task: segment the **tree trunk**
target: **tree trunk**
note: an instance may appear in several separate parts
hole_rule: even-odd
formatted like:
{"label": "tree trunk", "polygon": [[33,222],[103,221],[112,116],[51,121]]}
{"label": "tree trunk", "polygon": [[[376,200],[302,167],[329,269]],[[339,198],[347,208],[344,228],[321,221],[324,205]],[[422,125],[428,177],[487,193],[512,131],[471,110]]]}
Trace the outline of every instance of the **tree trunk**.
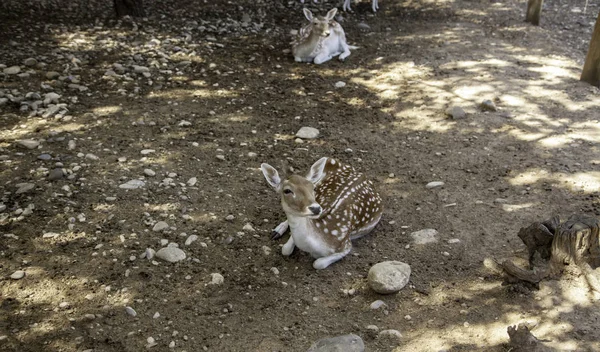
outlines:
{"label": "tree trunk", "polygon": [[113,0],[115,10],[117,17],[120,17],[128,15],[134,17],[141,17],[145,16],[145,14],[142,0]]}
{"label": "tree trunk", "polygon": [[595,270],[600,264],[600,222],[596,218],[583,215],[572,215],[565,223],[561,224],[557,230],[552,243],[552,261],[556,264],[572,263],[578,266],[582,271],[586,279],[589,286],[594,290],[600,293],[600,278]]}
{"label": "tree trunk", "polygon": [[528,0],[528,4],[526,18],[526,22],[530,22],[534,25],[539,25],[541,12],[543,3],[543,0]]}
{"label": "tree trunk", "polygon": [[600,14],[599,12],[590,43],[585,63],[583,68],[582,73],[580,80],[588,83],[597,87],[600,87]]}

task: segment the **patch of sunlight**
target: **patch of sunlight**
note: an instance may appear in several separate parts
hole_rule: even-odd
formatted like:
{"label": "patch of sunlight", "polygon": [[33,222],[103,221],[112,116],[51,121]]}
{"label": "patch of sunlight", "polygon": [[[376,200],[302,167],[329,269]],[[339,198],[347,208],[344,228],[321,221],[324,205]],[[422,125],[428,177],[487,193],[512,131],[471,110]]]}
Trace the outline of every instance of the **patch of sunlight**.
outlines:
{"label": "patch of sunlight", "polygon": [[482,95],[492,92],[496,92],[496,88],[490,85],[486,84],[479,85],[467,86],[460,87],[454,90],[454,93],[461,98],[467,100],[476,100]]}
{"label": "patch of sunlight", "polygon": [[227,120],[234,122],[244,122],[250,120],[251,117],[246,115],[238,115],[236,116],[232,116],[227,118]]}
{"label": "patch of sunlight", "polygon": [[108,212],[111,210],[115,209],[115,205],[113,204],[108,204],[104,203],[102,204],[98,204],[92,207],[94,211],[103,212]]}
{"label": "patch of sunlight", "polygon": [[180,204],[178,203],[171,203],[159,204],[151,205],[146,203],[144,206],[147,209],[151,211],[160,212],[165,212],[172,211],[176,210],[180,208]]}
{"label": "patch of sunlight", "polygon": [[285,141],[295,139],[295,137],[296,136],[292,135],[275,134],[274,139],[278,141]]}
{"label": "patch of sunlight", "polygon": [[4,128],[0,129],[0,139],[10,140],[14,140],[22,138],[29,134],[34,133],[37,129],[42,129],[41,126],[47,125],[48,121],[46,120],[37,119],[35,120],[29,120],[25,122],[27,123],[20,124],[14,128],[10,130]]}
{"label": "patch of sunlight", "polygon": [[522,106],[526,104],[526,102],[523,98],[514,96],[509,94],[504,94],[500,96],[501,102],[502,100],[503,105],[507,106],[511,106],[515,107]]}
{"label": "patch of sunlight", "polygon": [[600,171],[595,171],[581,172],[572,174],[560,173],[551,173],[546,170],[535,169],[523,172],[509,180],[509,183],[516,186],[530,185],[542,181],[553,181],[557,184],[573,191],[582,191],[588,193],[600,191]]}
{"label": "patch of sunlight", "polygon": [[213,90],[207,89],[196,89],[192,90],[182,89],[168,89],[170,90],[158,91],[154,91],[149,93],[147,97],[157,99],[180,99],[186,97],[212,97],[216,96],[221,97],[236,97],[239,95],[233,91],[222,89],[217,89]]}
{"label": "patch of sunlight", "polygon": [[547,135],[544,133],[537,133],[529,132],[518,129],[514,130],[509,131],[509,135],[518,139],[525,141],[535,141],[543,138]]}
{"label": "patch of sunlight", "polygon": [[507,212],[513,212],[517,211],[522,210],[533,207],[536,203],[524,203],[522,204],[502,204],[502,209]]}
{"label": "patch of sunlight", "polygon": [[102,107],[97,107],[92,110],[94,114],[100,117],[105,117],[119,112],[122,111],[122,107],[118,106],[100,106]]}
{"label": "patch of sunlight", "polygon": [[544,66],[540,67],[529,68],[528,70],[534,72],[541,73],[542,79],[547,80],[551,80],[555,78],[562,77],[560,78],[573,76],[572,75],[571,71],[565,69],[561,67],[555,66]]}
{"label": "patch of sunlight", "polygon": [[539,142],[542,146],[550,148],[559,148],[573,141],[573,138],[570,137],[565,135],[560,135],[562,136],[552,136],[541,139]]}
{"label": "patch of sunlight", "polygon": [[195,86],[199,86],[204,87],[208,85],[208,83],[204,80],[193,80],[187,83],[191,84],[189,85]]}

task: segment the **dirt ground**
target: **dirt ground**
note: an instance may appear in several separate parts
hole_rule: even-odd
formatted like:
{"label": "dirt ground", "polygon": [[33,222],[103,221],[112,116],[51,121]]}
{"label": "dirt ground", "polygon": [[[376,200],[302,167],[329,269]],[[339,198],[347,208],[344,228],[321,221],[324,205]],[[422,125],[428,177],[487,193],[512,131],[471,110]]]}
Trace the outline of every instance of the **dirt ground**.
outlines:
{"label": "dirt ground", "polygon": [[[578,80],[600,4],[560,0],[545,3],[540,28],[524,23],[525,3],[514,1],[380,1],[380,11],[373,16],[368,2],[353,3],[354,12],[340,15],[350,43],[360,47],[344,62],[333,60],[320,66],[295,63],[288,52],[289,32],[305,23],[300,11],[304,5],[322,14],[339,2],[243,1],[164,1],[146,6],[151,17],[136,22],[114,20],[109,4],[93,1],[82,11],[73,1],[43,8],[16,6],[0,15],[0,65],[20,65],[26,76],[0,75],[1,95],[56,92],[69,111],[45,118],[20,109],[19,101],[0,104],[0,204],[7,206],[0,214],[0,351],[21,351],[305,351],[320,338],[353,333],[363,337],[367,351],[508,351],[506,328],[524,321],[533,325],[532,333],[559,351],[600,351],[598,297],[592,294],[578,271],[569,268],[561,278],[543,281],[538,291],[505,286],[482,265],[485,257],[526,259],[526,249],[517,236],[519,228],[556,214],[566,217],[577,212],[600,215],[600,90]],[[285,218],[277,198],[260,173],[259,163],[266,162],[282,170],[304,173],[320,156],[334,157],[367,174],[376,184],[386,205],[383,220],[373,233],[355,242],[352,254],[323,271],[313,270],[311,257],[297,250],[289,259],[279,253],[286,238],[270,241],[270,231]],[[365,278],[371,265],[388,260],[403,261],[413,268],[409,285],[395,295],[378,295],[369,289]],[[160,249],[167,242],[176,242],[188,257],[177,264],[142,258],[146,248]],[[437,243],[415,246],[409,234],[422,229],[438,230]],[[293,135],[304,125],[320,129],[321,137],[299,143]],[[379,337],[371,326],[401,331],[402,339]],[[458,105],[468,113],[464,119],[450,119],[444,110]],[[136,178],[146,181],[144,188],[127,190],[118,186]],[[41,142],[36,149],[21,148],[16,142],[25,138]],[[480,102],[492,99],[499,111],[483,111]],[[47,174],[54,169],[65,169],[64,177],[49,181]],[[164,221],[171,227],[162,232],[152,231],[156,221]],[[130,71],[134,64],[149,68],[147,75]],[[17,194],[19,183],[32,183],[33,189]],[[430,181],[444,181],[443,187],[429,189],[424,186]],[[8,277],[18,269],[27,275],[18,281]],[[387,305],[374,311],[369,304],[380,299]],[[215,272],[223,276],[223,283],[211,283]],[[38,65],[23,66],[26,58],[36,58]],[[197,234],[198,240],[185,246],[188,236]],[[57,71],[61,78],[47,78],[48,71]],[[134,318],[125,311],[126,305],[138,312]]]}

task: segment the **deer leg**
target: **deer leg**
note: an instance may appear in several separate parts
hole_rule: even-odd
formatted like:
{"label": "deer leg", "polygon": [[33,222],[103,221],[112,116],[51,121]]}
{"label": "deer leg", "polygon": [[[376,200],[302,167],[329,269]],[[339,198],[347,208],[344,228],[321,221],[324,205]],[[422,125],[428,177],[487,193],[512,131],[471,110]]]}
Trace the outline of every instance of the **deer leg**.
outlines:
{"label": "deer leg", "polygon": [[295,246],[295,244],[292,236],[290,236],[288,241],[282,248],[282,255],[287,256],[291,255],[294,250]]}
{"label": "deer leg", "polygon": [[377,9],[379,9],[378,2],[378,0],[373,0],[372,5],[373,12],[376,12]]}
{"label": "deer leg", "polygon": [[343,9],[345,12],[350,11],[351,11],[350,4],[351,0],[345,0],[343,5]]}
{"label": "deer leg", "polygon": [[286,220],[278,225],[272,232],[271,235],[271,239],[274,240],[279,238],[288,230],[289,226],[288,221]]}
{"label": "deer leg", "polygon": [[345,256],[351,251],[351,246],[343,251],[324,257],[318,259],[313,262],[313,268],[319,270],[327,268],[331,264],[340,260]]}
{"label": "deer leg", "polygon": [[316,64],[321,64],[327,61],[329,61],[332,57],[332,56],[326,53],[321,53],[323,54],[320,54],[315,57],[313,62]]}
{"label": "deer leg", "polygon": [[342,43],[342,48],[344,51],[339,55],[338,59],[341,61],[342,61],[346,58],[351,54],[349,47],[348,46],[346,42]]}

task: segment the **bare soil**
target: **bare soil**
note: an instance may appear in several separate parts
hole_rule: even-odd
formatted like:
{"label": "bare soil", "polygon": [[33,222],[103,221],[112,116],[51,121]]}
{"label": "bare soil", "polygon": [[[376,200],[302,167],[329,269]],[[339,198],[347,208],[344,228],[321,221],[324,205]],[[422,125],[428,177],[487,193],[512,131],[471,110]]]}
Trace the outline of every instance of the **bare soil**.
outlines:
{"label": "bare soil", "polygon": [[[591,294],[579,271],[568,268],[563,276],[542,282],[538,292],[505,285],[482,266],[485,257],[527,259],[527,251],[517,235],[520,228],[557,214],[565,217],[576,212],[600,215],[600,89],[578,81],[599,5],[563,0],[546,2],[539,28],[524,23],[526,3],[514,1],[381,1],[379,13],[372,15],[369,2],[353,3],[354,12],[341,15],[350,44],[359,46],[345,62],[333,60],[320,66],[295,63],[288,53],[289,31],[303,25],[300,2],[246,1],[163,1],[148,5],[148,20],[116,22],[107,3],[80,10],[73,1],[61,8],[15,8],[0,15],[0,63],[12,67],[30,56],[48,64],[29,77],[2,76],[0,89],[38,92],[48,70],[75,76],[90,90],[82,92],[64,87],[52,87],[68,104],[69,118],[30,117],[15,104],[0,105],[0,182],[5,209],[0,225],[0,310],[0,351],[143,351],[151,336],[157,344],[151,351],[306,351],[315,340],[354,332],[364,339],[367,351],[507,351],[507,326],[530,322],[534,336],[561,351],[600,351],[598,296]],[[279,253],[285,238],[271,242],[269,233],[284,217],[278,200],[259,173],[260,162],[303,174],[322,155],[348,162],[374,180],[387,208],[374,233],[355,242],[352,254],[323,271],[314,271],[309,255],[297,251],[288,259]],[[411,283],[397,294],[381,296],[368,289],[366,278],[370,266],[385,260],[403,261],[412,267]],[[160,249],[162,239],[177,243],[191,259],[173,264],[139,258],[146,248]],[[154,60],[150,78],[108,79],[103,75],[114,63],[146,65]],[[438,230],[438,243],[414,246],[409,233],[428,228]],[[320,129],[321,137],[298,144],[293,134],[303,125]],[[218,30],[231,21],[240,23],[245,12],[258,29]],[[72,177],[50,182],[45,175],[60,161]],[[367,325],[401,331],[402,340],[379,337]],[[455,104],[468,112],[465,119],[451,120],[444,111]],[[145,179],[144,189],[124,190],[117,186],[131,179]],[[28,138],[42,141],[38,150],[22,149],[15,141]],[[319,14],[340,3],[305,4]],[[172,228],[162,233],[151,231],[155,221],[166,221]],[[16,195],[16,183],[35,183],[34,190]],[[147,43],[157,37],[168,64]],[[482,111],[480,102],[492,99],[499,111]],[[21,281],[7,278],[17,269],[27,272]],[[372,311],[370,303],[380,298],[388,306]],[[225,278],[221,285],[210,284],[212,272]],[[430,181],[444,181],[443,188],[426,189]],[[20,216],[20,211],[34,203],[32,215]],[[195,233],[199,240],[185,247],[184,240]],[[188,60],[189,66],[175,71],[178,62]],[[41,153],[51,154],[52,161],[38,160]],[[125,305],[134,308],[138,316],[127,315]],[[145,176],[143,169],[153,169],[157,176]],[[192,187],[185,184],[193,176],[199,181]],[[338,80],[348,83],[343,89],[333,86]],[[48,231],[60,234],[55,238],[43,238]],[[81,157],[92,152],[99,160]],[[145,157],[143,149],[156,150]]]}

